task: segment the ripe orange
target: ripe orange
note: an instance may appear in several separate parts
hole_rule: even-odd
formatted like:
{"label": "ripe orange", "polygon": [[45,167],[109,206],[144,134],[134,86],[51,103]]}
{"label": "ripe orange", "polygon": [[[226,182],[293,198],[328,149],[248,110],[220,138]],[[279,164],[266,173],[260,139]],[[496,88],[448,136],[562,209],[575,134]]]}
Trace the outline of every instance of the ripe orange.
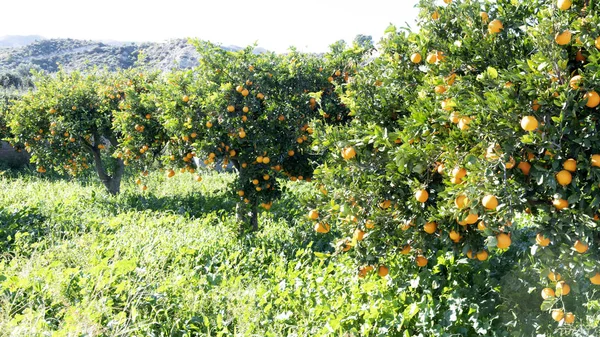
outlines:
{"label": "ripe orange", "polygon": [[365,232],[359,229],[355,229],[353,237],[358,241],[362,241],[364,237]]}
{"label": "ripe orange", "polygon": [[429,196],[428,192],[425,190],[420,190],[416,192],[415,193],[415,197],[419,202],[423,203],[427,201]]}
{"label": "ripe orange", "polygon": [[435,222],[427,222],[424,226],[424,231],[429,234],[434,234],[437,229],[437,223]]}
{"label": "ripe orange", "polygon": [[466,176],[467,172],[466,169],[458,167],[457,167],[452,170],[452,177],[457,179],[461,179]]}
{"label": "ripe orange", "polygon": [[471,121],[472,121],[470,117],[464,116],[460,118],[458,123],[458,127],[461,131],[465,131],[469,129],[469,125]]}
{"label": "ripe orange", "polygon": [[460,120],[461,117],[459,113],[457,112],[452,112],[450,115],[450,121],[455,124],[458,124]]}
{"label": "ripe orange", "polygon": [[447,88],[443,85],[439,85],[434,88],[434,92],[437,94],[442,94],[446,92]]}
{"label": "ripe orange", "polygon": [[503,24],[500,20],[496,19],[495,19],[488,24],[488,29],[489,33],[495,34],[500,32],[504,27],[503,28]]}
{"label": "ripe orange", "polygon": [[562,320],[564,316],[564,313],[562,309],[553,309],[551,314],[553,319],[558,322]]}
{"label": "ripe orange", "polygon": [[591,156],[591,165],[594,167],[600,167],[600,154],[595,154]]}
{"label": "ripe orange", "polygon": [[537,120],[534,116],[524,116],[521,121],[521,127],[526,131],[533,131],[537,129],[539,124]]}
{"label": "ripe orange", "polygon": [[[316,210],[311,210],[308,215],[309,219],[314,220],[318,219],[319,215],[318,211]],[[259,181],[257,180],[256,180],[257,182]]]}
{"label": "ripe orange", "polygon": [[402,247],[401,254],[406,255],[410,253],[411,251],[411,247],[410,245],[406,245]]}
{"label": "ripe orange", "polygon": [[562,170],[558,172],[555,177],[558,183],[562,186],[566,186],[570,184],[572,180],[572,176],[570,172],[566,170]]}
{"label": "ripe orange", "polygon": [[167,172],[167,177],[170,178],[174,176],[175,175],[175,171],[172,169]]}
{"label": "ripe orange", "polygon": [[432,64],[434,64],[438,61],[437,56],[435,53],[430,53],[426,58],[427,63]]}
{"label": "ripe orange", "polygon": [[555,297],[555,293],[553,289],[551,288],[544,288],[541,293],[542,298],[545,300],[549,298]]}
{"label": "ripe orange", "polygon": [[243,97],[244,95],[244,97],[248,96],[249,92],[247,89],[243,89],[241,93]]}
{"label": "ripe orange", "polygon": [[506,170],[507,169],[512,169],[516,164],[515,159],[511,156],[509,159],[509,161],[505,163]]}
{"label": "ripe orange", "polygon": [[548,277],[551,281],[555,282],[561,280],[561,275],[559,273],[555,273],[551,271],[550,271],[548,275]]}
{"label": "ripe orange", "polygon": [[246,106],[244,106],[242,110],[244,113],[245,113],[249,112],[249,108]]}
{"label": "ripe orange", "polygon": [[557,283],[556,288],[556,293],[560,295],[557,296],[564,296],[569,294],[571,289],[570,290],[570,286],[564,281],[561,281]]}
{"label": "ripe orange", "polygon": [[264,94],[260,93],[259,92],[256,96],[257,98],[261,100],[264,99]]}
{"label": "ripe orange", "polygon": [[560,45],[566,45],[570,43],[571,42],[572,34],[569,30],[566,30],[561,33],[557,33],[555,36],[555,42]]}
{"label": "ripe orange", "polygon": [[596,272],[596,274],[594,276],[590,277],[590,282],[595,285],[600,285],[600,272]]}
{"label": "ripe orange", "polygon": [[443,62],[446,57],[444,56],[444,52],[440,51],[437,51],[436,54],[437,61],[442,62]]}
{"label": "ripe orange", "polygon": [[489,257],[489,253],[487,251],[483,250],[484,251],[481,251],[476,254],[476,258],[480,261],[485,261]]}
{"label": "ripe orange", "polygon": [[356,156],[356,152],[354,148],[350,146],[351,147],[346,147],[342,149],[342,155],[343,159],[348,160],[353,158]]}
{"label": "ripe orange", "polygon": [[573,324],[575,320],[575,316],[572,312],[568,312],[568,314],[567,312],[564,318],[566,324]]}
{"label": "ripe orange", "polygon": [[489,19],[489,15],[485,12],[480,12],[480,16],[483,22],[486,23]]}
{"label": "ripe orange", "polygon": [[594,91],[589,91],[591,92],[587,92],[584,96],[584,100],[587,100],[586,105],[588,107],[593,108],[597,107],[600,103],[600,95]]}
{"label": "ripe orange", "polygon": [[491,210],[495,210],[498,205],[498,201],[496,197],[493,195],[486,195],[482,200],[482,204],[486,209]]}
{"label": "ripe orange", "polygon": [[550,239],[545,237],[542,233],[538,233],[536,236],[536,243],[541,246],[544,247],[548,246],[550,243]]}
{"label": "ripe orange", "polygon": [[557,3],[558,10],[559,9],[564,11],[567,10],[571,7],[572,3],[572,1],[570,0],[558,0]]}
{"label": "ripe orange", "polygon": [[436,11],[434,11],[431,16],[433,20],[438,20],[440,17],[439,13]]}
{"label": "ripe orange", "polygon": [[233,112],[235,111],[235,107],[233,105],[229,105],[227,108],[228,113],[229,112]]}
{"label": "ripe orange", "polygon": [[573,172],[577,171],[576,170],[577,163],[576,160],[571,158],[572,159],[568,159],[564,162],[563,163],[563,168],[568,171]]}
{"label": "ripe orange", "polygon": [[567,208],[569,205],[567,200],[563,199],[556,199],[554,200],[553,201],[553,205],[557,210],[561,210]]}
{"label": "ripe orange", "polygon": [[365,227],[368,229],[372,229],[376,226],[375,225],[374,221],[369,219],[365,223]]}
{"label": "ripe orange", "polygon": [[411,62],[415,64],[417,64],[421,62],[422,60],[422,55],[421,57],[420,53],[413,53],[410,57]]}
{"label": "ripe orange", "polygon": [[576,61],[580,62],[584,62],[586,59],[584,55],[582,53],[581,49],[577,51],[576,56]]}
{"label": "ripe orange", "polygon": [[319,222],[315,224],[314,228],[316,232],[326,234],[324,233],[328,233],[330,230],[330,225],[325,223],[323,223]]}
{"label": "ripe orange", "polygon": [[446,111],[452,111],[454,106],[456,106],[456,102],[455,104],[451,99],[444,99],[440,104],[442,109]]}
{"label": "ripe orange", "polygon": [[508,248],[511,244],[511,239],[509,235],[505,233],[501,233],[496,236],[497,242],[497,247],[500,249],[504,249]]}
{"label": "ripe orange", "polygon": [[477,226],[477,229],[481,231],[484,231],[486,228],[485,223],[482,221],[480,221]]}
{"label": "ripe orange", "polygon": [[364,266],[359,269],[358,277],[360,278],[364,278],[367,274],[369,272],[373,270],[374,269],[373,266]]}
{"label": "ripe orange", "polygon": [[420,267],[425,267],[427,265],[428,261],[428,259],[421,255],[418,255],[416,259],[416,264]]}
{"label": "ripe orange", "polygon": [[579,89],[579,86],[582,80],[583,79],[581,75],[576,75],[570,79],[569,84],[571,88],[575,90]]}
{"label": "ripe orange", "polygon": [[461,209],[467,206],[470,202],[470,200],[464,195],[459,195],[455,200],[455,204],[458,209]]}
{"label": "ripe orange", "polygon": [[239,93],[241,93],[244,89],[242,85],[238,85],[236,88],[236,91]]}
{"label": "ripe orange", "polygon": [[389,274],[389,270],[386,266],[382,265],[378,267],[378,274],[380,277],[384,277],[388,275]]}
{"label": "ripe orange", "polygon": [[530,170],[532,165],[527,162],[520,162],[517,167],[518,168],[521,170],[524,175],[529,175]]}
{"label": "ripe orange", "polygon": [[187,103],[189,100],[189,96],[185,95],[182,97],[183,102]]}
{"label": "ripe orange", "polygon": [[478,214],[473,213],[469,213],[469,215],[464,219],[464,223],[468,225],[470,225],[476,223],[478,220],[479,219]]}
{"label": "ripe orange", "polygon": [[391,205],[391,200],[385,200],[379,204],[379,207],[383,209],[386,209],[390,207]]}
{"label": "ripe orange", "polygon": [[579,240],[577,240],[574,244],[574,248],[578,253],[582,254],[586,252],[589,248],[589,246]]}
{"label": "ripe orange", "polygon": [[445,166],[443,163],[440,163],[437,167],[437,171],[440,175],[441,174],[444,172]]}
{"label": "ripe orange", "polygon": [[241,130],[238,134],[240,138],[245,138],[246,136],[246,135],[245,131]]}
{"label": "ripe orange", "polygon": [[459,242],[461,239],[461,237],[460,233],[456,232],[457,231],[451,230],[449,234],[450,239],[455,242]]}

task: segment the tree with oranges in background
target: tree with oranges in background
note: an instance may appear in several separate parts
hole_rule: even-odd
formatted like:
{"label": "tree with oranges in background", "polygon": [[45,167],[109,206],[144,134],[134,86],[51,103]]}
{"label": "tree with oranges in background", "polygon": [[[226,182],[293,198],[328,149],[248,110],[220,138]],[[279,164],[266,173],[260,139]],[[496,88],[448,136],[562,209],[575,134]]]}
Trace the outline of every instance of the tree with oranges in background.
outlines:
{"label": "tree with oranges in background", "polygon": [[346,122],[348,111],[339,100],[338,95],[334,90],[333,81],[347,81],[348,75],[335,68],[339,63],[350,62],[350,56],[344,57],[330,56],[329,60],[292,50],[286,56],[272,53],[253,53],[253,46],[237,52],[228,51],[208,42],[194,41],[202,60],[197,68],[184,74],[172,74],[157,98],[158,113],[169,138],[167,155],[174,159],[167,171],[171,175],[176,173],[175,167],[185,165],[186,156],[196,157],[209,167],[232,165],[238,173],[231,193],[238,199],[238,215],[242,223],[249,223],[252,230],[258,229],[258,205],[268,211],[281,192],[277,177],[297,181],[311,181],[314,161],[318,160],[318,156],[309,152],[312,130],[307,124],[316,117],[327,124]]}
{"label": "tree with oranges in background", "polygon": [[67,72],[63,70],[52,76],[37,73],[36,89],[17,99],[6,114],[12,135],[12,142],[22,143],[31,156],[31,160],[36,164],[38,172],[43,174],[49,169],[76,176],[93,168],[109,193],[119,194],[121,181],[128,158],[114,153],[120,144],[121,134],[112,127],[116,111],[128,111],[137,110],[133,97],[146,90],[145,86],[155,80],[156,76],[148,78],[143,74],[131,70],[114,73],[92,70],[86,73],[76,72]]}

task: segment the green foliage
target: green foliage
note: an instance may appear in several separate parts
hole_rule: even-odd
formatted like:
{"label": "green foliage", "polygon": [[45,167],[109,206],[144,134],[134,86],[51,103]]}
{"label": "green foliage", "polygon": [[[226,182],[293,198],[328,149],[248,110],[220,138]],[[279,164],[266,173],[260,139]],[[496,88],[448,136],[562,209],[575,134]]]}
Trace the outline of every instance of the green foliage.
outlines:
{"label": "green foliage", "polygon": [[[430,274],[415,267],[404,278],[409,279],[417,273],[427,274],[426,280],[435,279],[436,270],[447,267],[438,257],[450,254],[456,259],[490,251],[489,275],[479,274],[491,285],[502,267],[493,262],[508,255],[515,256],[511,262],[538,273],[539,277],[524,280],[518,296],[527,288],[536,294],[534,307],[547,312],[533,317],[521,303],[511,306],[516,316],[539,321],[534,330],[526,330],[519,324],[512,324],[511,334],[574,333],[571,325],[550,321],[549,310],[559,309],[576,314],[575,326],[584,330],[598,328],[593,308],[599,299],[589,278],[600,270],[598,224],[594,217],[598,211],[598,173],[590,158],[600,152],[596,138],[597,110],[586,106],[583,94],[596,86],[598,50],[595,46],[597,13],[576,3],[567,11],[558,10],[553,1],[524,2],[508,1],[456,1],[440,6],[432,1],[420,1],[419,33],[389,28],[379,47],[379,55],[358,71],[356,79],[344,87],[342,101],[349,107],[354,118],[350,124],[332,128],[315,122],[315,148],[331,154],[326,164],[316,170],[316,176],[326,194],[316,192],[310,206],[319,210],[319,221],[330,223],[353,248],[349,253],[361,265],[375,266],[403,261],[413,263],[420,254],[429,259]],[[557,285],[546,277],[551,270],[562,274],[566,283],[582,287],[541,307],[540,289]],[[569,157],[578,161],[572,182],[563,187],[556,182],[555,175]],[[473,273],[481,273],[480,262],[473,261],[469,274],[455,274],[446,280],[447,284],[466,282]],[[522,117],[532,115],[541,123],[535,132],[525,132],[520,126]],[[574,32],[573,42],[565,46],[556,44],[555,35],[568,28]],[[497,235],[510,232],[513,241],[508,250],[498,248]],[[499,201],[498,207],[488,211],[481,203],[485,195],[495,195]],[[498,18],[505,27],[498,33],[490,32],[488,23]],[[569,79],[577,73],[583,77],[578,89],[569,87]],[[550,239],[551,245],[543,248],[535,239],[537,232]],[[533,166],[529,175],[516,168],[515,163],[528,162]],[[560,211],[551,203],[560,198],[568,201],[569,208]],[[356,158],[345,158],[342,149],[352,146],[357,153]],[[423,189],[429,193],[425,203],[416,200],[415,192]],[[434,222],[438,225],[433,235],[424,232],[424,224]],[[579,254],[573,247],[578,239],[590,249]],[[454,201],[460,196],[466,196],[471,202],[459,208]],[[465,178],[456,178],[452,171],[459,168],[467,169]],[[413,53],[420,53],[423,60],[417,65],[410,60]],[[481,303],[478,295],[467,298],[467,303]],[[409,255],[398,255],[409,244],[413,250]],[[358,240],[357,230],[365,231],[364,240]],[[576,59],[580,51],[588,60]]]}

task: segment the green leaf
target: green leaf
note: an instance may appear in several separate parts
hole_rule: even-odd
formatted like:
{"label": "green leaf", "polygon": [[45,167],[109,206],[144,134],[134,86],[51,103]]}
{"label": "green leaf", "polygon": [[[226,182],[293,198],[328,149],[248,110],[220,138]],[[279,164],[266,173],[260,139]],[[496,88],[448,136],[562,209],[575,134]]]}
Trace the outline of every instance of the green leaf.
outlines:
{"label": "green leaf", "polygon": [[558,300],[559,299],[555,297],[551,297],[543,301],[540,308],[543,311],[548,311],[552,309],[557,302]]}
{"label": "green leaf", "polygon": [[495,79],[498,77],[498,72],[495,68],[491,67],[488,67],[487,70],[487,72],[490,77],[490,78]]}

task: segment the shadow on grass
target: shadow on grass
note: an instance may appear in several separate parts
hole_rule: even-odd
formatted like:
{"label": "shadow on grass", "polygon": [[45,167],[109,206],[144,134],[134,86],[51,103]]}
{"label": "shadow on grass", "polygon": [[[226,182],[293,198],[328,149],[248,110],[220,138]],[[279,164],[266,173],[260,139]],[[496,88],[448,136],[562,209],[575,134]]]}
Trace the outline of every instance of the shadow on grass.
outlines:
{"label": "shadow on grass", "polygon": [[42,240],[50,230],[45,225],[46,218],[36,208],[24,207],[18,210],[10,210],[0,207],[0,254],[5,254],[21,250],[30,244]]}
{"label": "shadow on grass", "polygon": [[139,211],[149,210],[157,212],[168,212],[182,215],[194,218],[199,218],[206,214],[214,212],[223,212],[235,214],[235,201],[230,198],[225,194],[217,194],[203,195],[199,193],[189,193],[185,195],[177,195],[157,196],[153,194],[137,194],[133,193],[120,196],[109,201],[119,210],[126,209],[131,209]]}

